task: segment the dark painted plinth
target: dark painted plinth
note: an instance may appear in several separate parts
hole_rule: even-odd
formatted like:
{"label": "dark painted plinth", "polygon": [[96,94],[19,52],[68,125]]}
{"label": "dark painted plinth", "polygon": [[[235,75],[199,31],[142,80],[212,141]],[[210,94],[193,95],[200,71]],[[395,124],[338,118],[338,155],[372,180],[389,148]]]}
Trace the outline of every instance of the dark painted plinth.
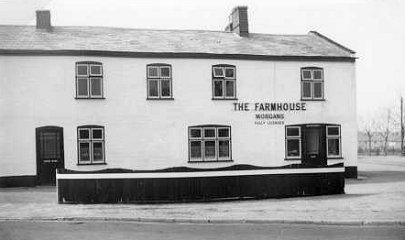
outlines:
{"label": "dark painted plinth", "polygon": [[58,201],[61,203],[133,203],[166,202],[203,201],[230,199],[263,198],[277,198],[320,195],[331,194],[340,194],[344,193],[344,172],[339,173],[322,173],[267,175],[239,176],[213,177],[149,179],[58,179]]}
{"label": "dark painted plinth", "polygon": [[357,179],[358,175],[357,166],[348,166],[346,167],[345,168],[345,178],[353,178]]}
{"label": "dark painted plinth", "polygon": [[36,176],[11,176],[9,177],[0,177],[0,188],[13,187],[32,187],[36,186]]}

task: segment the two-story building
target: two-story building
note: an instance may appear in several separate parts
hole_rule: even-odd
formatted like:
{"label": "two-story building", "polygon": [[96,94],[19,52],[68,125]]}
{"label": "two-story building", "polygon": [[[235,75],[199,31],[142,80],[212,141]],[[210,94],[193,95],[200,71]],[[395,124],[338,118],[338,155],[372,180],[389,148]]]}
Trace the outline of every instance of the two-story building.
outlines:
{"label": "two-story building", "polygon": [[[319,189],[327,185],[336,186],[330,191],[313,191],[311,195],[343,192],[344,182],[341,176],[357,177],[357,144],[355,58],[353,51],[316,32],[300,35],[278,35],[251,33],[248,29],[247,7],[235,7],[230,16],[230,22],[225,31],[129,29],[102,27],[73,27],[51,26],[50,11],[37,11],[37,26],[0,26],[0,186],[31,186],[39,184],[55,184],[57,167],[61,169],[58,175],[60,199],[75,201],[72,192],[92,181],[91,189],[109,180],[141,179],[154,182],[132,182],[132,187],[142,184],[155,193],[139,199],[153,200],[160,188],[173,190],[200,188],[216,188],[205,182],[216,178],[223,188],[241,188],[243,178],[255,176],[273,177],[269,181],[262,179],[248,180],[258,186],[264,180],[269,188],[258,191],[265,192],[276,182],[279,187],[290,188],[301,182],[314,186],[319,182]],[[189,194],[185,197],[175,193],[177,200],[187,199],[216,198],[217,193]],[[258,197],[308,195],[308,189],[281,195],[274,189]],[[182,187],[166,186],[171,178],[193,180]],[[110,183],[103,191],[122,189],[123,182]],[[236,197],[225,190],[218,190],[221,198]],[[255,196],[239,191],[237,197]],[[330,175],[337,179],[320,183]],[[297,175],[305,177],[292,181]]]}

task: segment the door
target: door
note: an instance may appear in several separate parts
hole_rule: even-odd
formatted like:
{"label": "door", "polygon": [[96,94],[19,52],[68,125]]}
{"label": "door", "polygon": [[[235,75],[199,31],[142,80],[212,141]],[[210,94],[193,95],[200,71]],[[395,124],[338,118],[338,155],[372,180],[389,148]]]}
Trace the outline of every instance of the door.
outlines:
{"label": "door", "polygon": [[56,181],[56,169],[60,168],[64,168],[64,160],[63,137],[63,128],[54,126],[48,126],[44,127],[36,128],[37,157],[37,181],[39,185],[55,185]]}
{"label": "door", "polygon": [[318,166],[322,166],[327,165],[326,155],[325,132],[325,127],[322,125],[307,125],[304,127],[303,146],[303,163],[309,165]]}

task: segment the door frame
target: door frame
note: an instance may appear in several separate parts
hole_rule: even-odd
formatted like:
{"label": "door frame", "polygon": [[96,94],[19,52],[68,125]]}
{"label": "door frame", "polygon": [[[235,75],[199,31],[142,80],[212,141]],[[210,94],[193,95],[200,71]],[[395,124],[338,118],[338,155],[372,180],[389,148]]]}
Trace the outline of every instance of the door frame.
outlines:
{"label": "door frame", "polygon": [[36,183],[37,185],[41,185],[40,176],[40,167],[41,169],[40,162],[40,156],[39,151],[40,153],[39,134],[43,131],[51,130],[55,131],[58,131],[60,135],[61,142],[60,147],[61,154],[60,165],[65,166],[64,157],[64,142],[63,127],[55,126],[42,126],[36,128],[36,136],[35,134],[36,142]]}

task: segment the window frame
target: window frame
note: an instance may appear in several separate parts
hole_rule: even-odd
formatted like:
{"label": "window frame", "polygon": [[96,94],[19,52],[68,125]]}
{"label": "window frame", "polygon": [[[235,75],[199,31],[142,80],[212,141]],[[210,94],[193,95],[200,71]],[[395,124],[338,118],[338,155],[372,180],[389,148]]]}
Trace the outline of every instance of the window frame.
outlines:
{"label": "window frame", "polygon": [[[216,64],[218,65],[213,65],[211,69],[212,81],[212,100],[237,100],[237,89],[236,85],[237,83],[236,78],[237,80],[236,71],[236,67],[235,65],[223,64]],[[216,96],[215,91],[216,87],[215,82],[221,82],[222,90],[222,95],[220,96]],[[232,82],[233,84],[233,95],[231,96],[227,96],[228,94],[226,87],[226,82]],[[226,74],[226,70],[229,69],[233,69],[233,76],[231,77],[227,77]],[[215,70],[217,69],[222,69],[222,76],[216,74]]]}
{"label": "window frame", "polygon": [[[104,80],[103,65],[101,62],[87,61],[80,61],[75,63],[76,67],[75,68],[76,93],[76,99],[104,99]],[[92,94],[92,79],[100,79],[100,86],[101,90],[100,95],[96,94]],[[87,87],[87,94],[85,95],[79,94],[79,79],[86,79]],[[82,66],[86,66],[87,68],[87,74],[85,75],[79,74],[79,67]],[[98,74],[93,74],[90,69],[94,66],[99,66],[100,68],[100,73]]]}
{"label": "window frame", "polygon": [[[324,69],[319,67],[304,67],[300,69],[301,83],[301,100],[304,101],[324,101],[325,99],[324,78]],[[316,98],[315,93],[315,85],[316,83],[321,85],[321,96]],[[304,96],[304,85],[309,83],[310,87],[310,97]],[[318,70],[321,74],[321,78],[319,79],[315,79],[315,75],[314,73]],[[305,71],[309,71],[311,76],[309,77],[311,78],[306,78],[304,73]]]}
{"label": "window frame", "polygon": [[[326,125],[326,153],[327,159],[338,159],[342,158],[342,152],[341,133],[341,125],[335,125],[330,124]],[[339,142],[339,146],[338,144],[339,150],[339,154],[337,155],[329,155],[329,140],[331,139],[337,139]],[[336,135],[332,135],[328,134],[328,132],[329,128],[338,128],[338,134]]]}
{"label": "window frame", "polygon": [[[285,158],[289,160],[301,160],[302,156],[302,128],[301,126],[293,125],[288,125],[290,126],[285,126]],[[297,156],[288,156],[288,140],[298,140],[299,142],[299,152],[298,150],[299,155]],[[299,132],[298,136],[288,136],[287,133],[289,128],[297,128]]]}
{"label": "window frame", "polygon": [[[146,64],[146,71],[147,91],[147,100],[173,100],[173,90],[172,65],[164,63],[154,63],[150,64]],[[157,81],[157,90],[158,92],[157,96],[154,96],[150,95],[150,81]],[[163,94],[162,81],[169,81],[169,87],[170,95],[168,96],[164,96]],[[149,73],[149,69],[151,68],[157,68],[157,76],[150,76]],[[168,68],[169,70],[169,76],[162,76],[161,72],[163,68]]]}
{"label": "window frame", "polygon": [[[95,165],[106,164],[105,147],[105,129],[103,126],[95,125],[84,125],[82,126],[78,126],[77,129],[77,161],[77,165]],[[81,159],[80,151],[81,147],[80,148],[81,143],[88,143],[89,145],[89,161],[85,161]],[[98,161],[94,159],[94,143],[101,143],[102,147],[102,160]],[[87,139],[81,139],[80,136],[80,131],[82,130],[87,130],[89,133],[89,138]],[[102,134],[101,138],[96,138],[96,140],[93,136],[93,130],[101,130]]]}
{"label": "window frame", "polygon": [[[189,146],[188,161],[190,163],[213,162],[229,162],[233,161],[232,158],[232,145],[231,130],[231,126],[221,125],[199,125],[197,126],[192,126],[188,127],[188,148]],[[191,158],[191,143],[195,141],[199,141],[201,148],[201,158]],[[215,157],[211,158],[207,158],[205,154],[205,143],[210,141],[214,141],[215,145]],[[228,157],[219,157],[219,141],[228,141]],[[219,137],[218,133],[220,129],[228,129],[228,137]],[[205,130],[214,130],[216,136],[212,137],[205,137]],[[199,137],[191,137],[191,131],[196,129],[200,130],[201,136]]]}

